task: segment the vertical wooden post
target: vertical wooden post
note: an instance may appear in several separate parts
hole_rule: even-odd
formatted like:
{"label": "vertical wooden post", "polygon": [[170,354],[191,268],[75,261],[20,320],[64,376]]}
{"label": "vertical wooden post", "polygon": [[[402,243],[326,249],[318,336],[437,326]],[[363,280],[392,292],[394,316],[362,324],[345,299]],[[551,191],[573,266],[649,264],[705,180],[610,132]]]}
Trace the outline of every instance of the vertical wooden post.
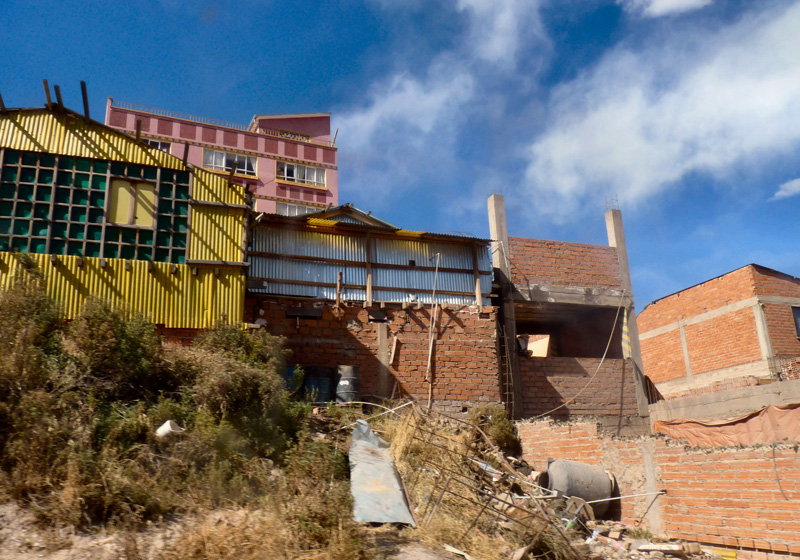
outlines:
{"label": "vertical wooden post", "polygon": [[366,271],[366,306],[370,308],[373,304],[373,294],[372,283],[373,285],[372,267],[371,238],[368,231],[365,235],[365,249]]}
{"label": "vertical wooden post", "polygon": [[479,312],[482,312],[482,299],[481,278],[478,261],[478,247],[477,243],[472,243],[472,252],[473,270],[475,291],[476,303],[479,309]]}

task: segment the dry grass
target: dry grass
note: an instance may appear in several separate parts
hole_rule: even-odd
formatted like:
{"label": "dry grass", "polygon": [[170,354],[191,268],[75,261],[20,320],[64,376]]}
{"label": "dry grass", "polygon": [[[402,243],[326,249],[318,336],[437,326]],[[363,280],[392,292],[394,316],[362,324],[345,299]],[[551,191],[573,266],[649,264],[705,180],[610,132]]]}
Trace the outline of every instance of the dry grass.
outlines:
{"label": "dry grass", "polygon": [[[574,553],[546,513],[532,517],[520,508],[508,510],[508,516],[495,514],[485,505],[500,506],[499,502],[488,498],[501,490],[481,474],[478,463],[494,461],[493,455],[481,452],[481,445],[475,445],[478,432],[465,423],[452,421],[443,416],[417,413],[408,413],[402,422],[389,422],[384,426],[385,436],[392,440],[392,455],[407,486],[420,523],[419,536],[425,542],[441,545],[448,544],[484,560],[507,559],[513,551],[536,540],[537,556],[557,560],[566,560],[574,557]],[[511,518],[521,519],[524,523],[517,523]],[[448,491],[443,493],[446,484]]]}

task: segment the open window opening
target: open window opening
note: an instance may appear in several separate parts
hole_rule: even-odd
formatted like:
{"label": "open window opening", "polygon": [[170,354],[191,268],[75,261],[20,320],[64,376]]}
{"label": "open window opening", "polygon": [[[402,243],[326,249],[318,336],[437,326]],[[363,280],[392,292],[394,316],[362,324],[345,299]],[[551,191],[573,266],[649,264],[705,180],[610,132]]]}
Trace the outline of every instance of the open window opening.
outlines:
{"label": "open window opening", "polygon": [[522,355],[541,357],[562,357],[601,358],[608,347],[606,359],[622,359],[621,336],[623,321],[622,312],[618,317],[616,308],[560,304],[548,304],[534,307],[520,305],[515,309],[517,338],[517,351]]}

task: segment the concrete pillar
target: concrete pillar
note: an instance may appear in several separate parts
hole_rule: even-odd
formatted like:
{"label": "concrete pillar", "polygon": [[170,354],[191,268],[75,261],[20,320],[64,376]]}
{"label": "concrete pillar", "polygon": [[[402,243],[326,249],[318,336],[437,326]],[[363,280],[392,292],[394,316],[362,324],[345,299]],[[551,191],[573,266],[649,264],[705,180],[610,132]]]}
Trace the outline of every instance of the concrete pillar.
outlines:
{"label": "concrete pillar", "polygon": [[629,297],[629,304],[626,309],[628,313],[628,332],[631,344],[632,358],[637,370],[635,374],[637,402],[640,416],[649,417],[648,402],[645,387],[642,358],[635,309],[624,231],[621,213],[619,209],[612,209],[607,211],[605,215],[609,246],[616,248],[621,278],[621,284]]}
{"label": "concrete pillar", "polygon": [[515,288],[511,280],[510,260],[504,196],[495,193],[488,199],[488,208],[494,278],[501,286],[501,294],[502,300],[501,311],[506,345],[505,349],[498,348],[506,355],[506,363],[508,378],[512,386],[511,413],[512,418],[518,419],[522,417],[523,409],[523,395],[518,356],[516,350],[516,325],[514,307],[514,300]]}
{"label": "concrete pillar", "polygon": [[510,257],[508,254],[508,238],[505,205],[503,195],[498,194],[494,194],[489,197],[488,202],[489,221],[491,242],[492,262],[493,267],[503,271],[506,277],[510,279]]}

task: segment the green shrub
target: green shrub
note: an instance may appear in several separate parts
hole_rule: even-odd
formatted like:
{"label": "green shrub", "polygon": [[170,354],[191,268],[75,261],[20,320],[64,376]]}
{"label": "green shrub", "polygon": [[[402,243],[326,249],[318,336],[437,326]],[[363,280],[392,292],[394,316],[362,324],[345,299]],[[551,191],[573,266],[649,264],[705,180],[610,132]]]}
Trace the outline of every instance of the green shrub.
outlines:
{"label": "green shrub", "polygon": [[55,304],[47,295],[36,268],[19,273],[8,290],[0,292],[0,339],[5,347],[0,355],[0,401],[15,402],[25,390],[41,388],[47,385],[54,370],[58,370],[63,363],[64,357],[61,339],[64,323],[60,318]]}
{"label": "green shrub", "polygon": [[77,351],[77,358],[81,368],[82,380],[89,391],[106,396],[110,399],[133,400],[140,398],[155,398],[159,391],[176,389],[174,376],[162,366],[160,341],[154,325],[139,314],[129,313],[95,297],[89,297],[81,314],[70,324],[69,335]]}
{"label": "green shrub", "polygon": [[522,452],[521,441],[518,436],[514,424],[509,418],[505,408],[500,404],[487,404],[474,407],[470,413],[470,421],[482,429],[491,441],[495,445],[507,456],[520,456]]}

